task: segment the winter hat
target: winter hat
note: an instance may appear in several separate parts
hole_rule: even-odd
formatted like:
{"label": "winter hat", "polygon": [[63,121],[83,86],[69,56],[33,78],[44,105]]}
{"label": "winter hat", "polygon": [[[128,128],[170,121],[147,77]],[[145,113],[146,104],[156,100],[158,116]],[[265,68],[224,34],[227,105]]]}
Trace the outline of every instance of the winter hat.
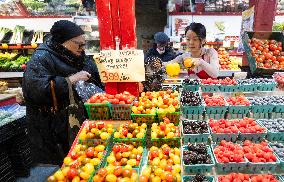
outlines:
{"label": "winter hat", "polygon": [[61,44],[68,40],[69,40],[73,38],[84,34],[84,32],[79,26],[72,22],[67,20],[62,20],[55,22],[50,31],[50,32],[52,36],[52,40],[53,40]]}
{"label": "winter hat", "polygon": [[157,32],[154,36],[155,43],[162,44],[167,44],[169,40],[169,37],[163,32]]}

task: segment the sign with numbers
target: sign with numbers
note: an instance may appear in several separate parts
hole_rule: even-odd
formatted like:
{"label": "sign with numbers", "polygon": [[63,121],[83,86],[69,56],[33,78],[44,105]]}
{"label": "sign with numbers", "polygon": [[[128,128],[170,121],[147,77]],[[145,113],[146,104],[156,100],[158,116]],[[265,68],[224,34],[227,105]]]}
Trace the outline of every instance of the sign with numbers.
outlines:
{"label": "sign with numbers", "polygon": [[94,56],[94,58],[98,68],[100,76],[102,82],[106,83],[107,82],[138,82],[145,81],[144,55],[143,50],[129,49],[127,50],[104,50],[99,53],[99,54]]}

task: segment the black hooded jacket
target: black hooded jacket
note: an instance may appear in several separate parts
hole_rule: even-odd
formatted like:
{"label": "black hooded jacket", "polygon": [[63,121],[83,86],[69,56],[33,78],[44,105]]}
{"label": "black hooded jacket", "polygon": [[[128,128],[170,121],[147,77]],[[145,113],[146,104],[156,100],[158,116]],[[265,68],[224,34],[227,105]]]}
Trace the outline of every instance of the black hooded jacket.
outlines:
{"label": "black hooded jacket", "polygon": [[158,54],[160,53],[156,50],[156,46],[154,46],[154,47],[148,50],[146,54],[145,59],[147,59],[147,57],[159,57],[163,62],[167,62],[173,60],[176,56],[174,52],[171,48],[166,47],[165,50],[166,51],[162,54]]}
{"label": "black hooded jacket", "polygon": [[[31,148],[35,163],[61,164],[64,156],[69,151],[68,136],[68,110],[66,107],[70,104],[69,97],[68,85],[65,78],[80,71],[84,70],[90,73],[92,76],[89,81],[102,88],[103,88],[96,66],[91,59],[86,59],[79,64],[66,60],[66,56],[62,55],[62,50],[56,50],[49,45],[49,42],[45,42],[36,49],[27,65],[24,75],[22,84],[23,92],[27,108],[26,118],[28,123],[30,139],[32,144]],[[55,114],[50,111],[53,104],[51,93],[50,84],[51,79],[55,82],[55,93],[58,103],[59,111]],[[75,102],[78,104],[82,114],[82,120],[84,120],[85,113],[83,104],[78,100],[80,100],[78,96],[74,91]]]}

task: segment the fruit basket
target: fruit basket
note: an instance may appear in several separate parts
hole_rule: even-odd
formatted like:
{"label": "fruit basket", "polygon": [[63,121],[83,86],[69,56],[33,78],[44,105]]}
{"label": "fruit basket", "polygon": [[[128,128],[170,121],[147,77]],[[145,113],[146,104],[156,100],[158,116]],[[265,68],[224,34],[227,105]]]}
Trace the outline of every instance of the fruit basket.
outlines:
{"label": "fruit basket", "polygon": [[111,107],[111,115],[112,119],[117,120],[131,120],[131,112],[132,104],[112,104]]}
{"label": "fruit basket", "polygon": [[270,141],[284,141],[284,132],[283,128],[281,129],[277,127],[282,127],[284,121],[282,121],[283,119],[281,118],[277,118],[279,119],[260,119],[256,121],[259,123],[267,129],[267,136],[266,138]]}
{"label": "fruit basket", "polygon": [[[206,123],[207,127],[206,128],[206,132],[198,133],[194,134],[194,133],[189,134],[185,134],[185,129],[183,128],[187,126],[186,125],[185,122],[189,122],[188,125],[189,127],[193,127],[191,129],[194,127],[191,122],[193,122],[200,126],[201,124],[202,126],[202,122],[194,120],[184,120],[183,123],[182,128],[183,144],[187,144],[188,142],[192,143],[196,142],[200,143],[201,142],[207,143],[210,135],[209,127],[207,121]],[[201,130],[200,127],[198,129],[197,127],[194,129]]]}
{"label": "fruit basket", "polygon": [[212,145],[211,148],[212,146],[213,155],[218,173],[236,172],[246,171],[245,170],[247,169],[248,161],[249,160],[245,159],[244,158],[245,162],[232,162],[224,163],[218,162],[216,155],[214,154],[214,150],[217,145]]}
{"label": "fruit basket", "polygon": [[233,106],[229,105],[228,108],[228,113],[233,114],[248,114],[250,110],[250,107],[248,106]]}
{"label": "fruit basket", "polygon": [[157,118],[159,122],[162,122],[164,119],[164,117],[167,117],[170,121],[176,125],[179,125],[180,119],[180,114],[182,113],[178,112],[173,112],[171,113],[157,113]]}
{"label": "fruit basket", "polygon": [[238,85],[220,85],[219,88],[220,92],[235,92],[240,91],[237,89],[239,89]]}
{"label": "fruit basket", "polygon": [[275,106],[271,105],[251,105],[251,109],[252,113],[269,113],[273,112],[273,110]]}
{"label": "fruit basket", "polygon": [[199,89],[199,85],[193,85],[187,84],[183,84],[182,87],[183,90],[192,91],[198,91]]}
{"label": "fruit basket", "polygon": [[274,112],[279,113],[284,113],[284,105],[275,105],[274,110]]}
{"label": "fruit basket", "polygon": [[183,161],[182,163],[185,174],[189,174],[194,173],[194,174],[199,173],[204,173],[211,172],[213,167],[215,164],[213,155],[211,151],[210,146],[206,146],[207,150],[208,155],[209,154],[211,162],[210,164],[201,164],[185,165],[185,164],[183,158],[184,160],[184,150],[185,150],[187,146],[183,146],[182,149],[181,155],[182,153],[182,158],[181,158]]}
{"label": "fruit basket", "polygon": [[87,111],[89,119],[92,120],[107,120],[111,118],[111,115],[110,110],[111,106],[110,103],[84,103],[84,105]]}
{"label": "fruit basket", "polygon": [[[213,120],[215,119],[210,118],[209,121],[209,128],[213,142],[219,142],[223,140],[227,141],[231,141],[233,142],[237,140],[239,132],[238,128],[235,126],[233,122],[225,119]],[[226,128],[221,128],[223,124],[224,126],[225,124]]]}
{"label": "fruit basket", "polygon": [[274,151],[274,153],[277,157],[279,160],[280,164],[279,166],[281,170],[284,170],[284,154],[283,156],[284,147],[283,142],[272,142],[274,143],[270,143],[270,147],[272,147]]}
{"label": "fruit basket", "polygon": [[220,90],[220,84],[201,84],[201,88],[203,92],[219,92]]}
{"label": "fruit basket", "polygon": [[146,146],[146,140],[147,132],[147,128],[144,130],[146,130],[144,135],[143,138],[118,138],[114,137],[113,141],[116,143],[132,144],[134,141],[137,145],[144,146],[142,147]]}
{"label": "fruit basket", "polygon": [[137,114],[131,113],[131,117],[133,121],[134,122],[138,123],[140,125],[144,123],[148,124],[146,125],[148,126],[152,126],[150,125],[156,121],[156,114]]}
{"label": "fruit basket", "polygon": [[161,146],[165,144],[167,144],[171,147],[177,147],[181,145],[180,140],[181,140],[180,137],[175,137],[173,138],[151,138],[151,142],[153,146]]}
{"label": "fruit basket", "polygon": [[[250,143],[252,142],[247,140],[243,143],[243,147],[245,154],[245,156],[248,161],[248,171],[254,174],[257,173],[267,171],[275,172],[278,165],[279,167],[280,163],[280,162],[277,156],[273,151],[271,147],[265,142],[257,143]],[[270,160],[274,161],[275,162],[270,162]],[[257,153],[257,157],[255,157],[256,155]]]}
{"label": "fruit basket", "polygon": [[[270,39],[272,41],[275,43],[270,44],[277,47],[276,44],[278,43],[275,41],[283,42],[284,40],[284,38],[282,32],[245,32],[242,37],[243,44],[247,57],[249,64],[250,69],[252,73],[252,74],[265,75],[271,75],[278,71],[284,71],[280,68],[281,69],[276,69],[275,65],[270,65],[266,66],[267,64],[262,65],[261,61],[257,62],[256,58],[254,56],[254,52],[253,54],[252,49],[249,42],[253,42],[253,39],[256,38],[256,40],[261,39],[266,39],[268,43]],[[261,54],[262,55],[264,55],[265,54],[258,50]],[[270,48],[270,45],[266,43],[265,45],[268,45]],[[283,48],[283,44],[282,46],[282,50]],[[261,64],[261,68],[260,66]]]}
{"label": "fruit basket", "polygon": [[[188,182],[193,180],[194,178],[194,176],[183,176],[182,181],[183,182]],[[205,179],[209,180],[207,181],[210,182],[215,182],[215,178],[212,176],[205,176]]]}
{"label": "fruit basket", "polygon": [[210,127],[210,131],[213,143],[214,142],[219,142],[223,140],[228,141],[233,141],[231,142],[237,141],[238,135],[238,133],[213,133]]}

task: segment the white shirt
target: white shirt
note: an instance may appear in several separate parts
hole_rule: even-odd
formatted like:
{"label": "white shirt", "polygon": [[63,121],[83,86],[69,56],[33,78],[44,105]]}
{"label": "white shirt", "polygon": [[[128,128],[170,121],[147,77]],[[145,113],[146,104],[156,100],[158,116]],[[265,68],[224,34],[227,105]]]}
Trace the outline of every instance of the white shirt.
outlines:
{"label": "white shirt", "polygon": [[[201,57],[205,58],[204,59],[200,58],[200,65],[193,68],[192,71],[195,71],[193,72],[198,73],[203,70],[211,77],[213,78],[217,78],[219,74],[219,64],[218,55],[217,51],[213,48],[202,48],[201,51]],[[187,52],[181,55],[177,56],[174,60],[167,62],[164,64],[174,63],[178,63],[184,67],[183,63],[184,59],[190,57],[191,59],[191,53]],[[199,78],[194,74],[192,75],[190,75],[190,77],[195,78]]]}

